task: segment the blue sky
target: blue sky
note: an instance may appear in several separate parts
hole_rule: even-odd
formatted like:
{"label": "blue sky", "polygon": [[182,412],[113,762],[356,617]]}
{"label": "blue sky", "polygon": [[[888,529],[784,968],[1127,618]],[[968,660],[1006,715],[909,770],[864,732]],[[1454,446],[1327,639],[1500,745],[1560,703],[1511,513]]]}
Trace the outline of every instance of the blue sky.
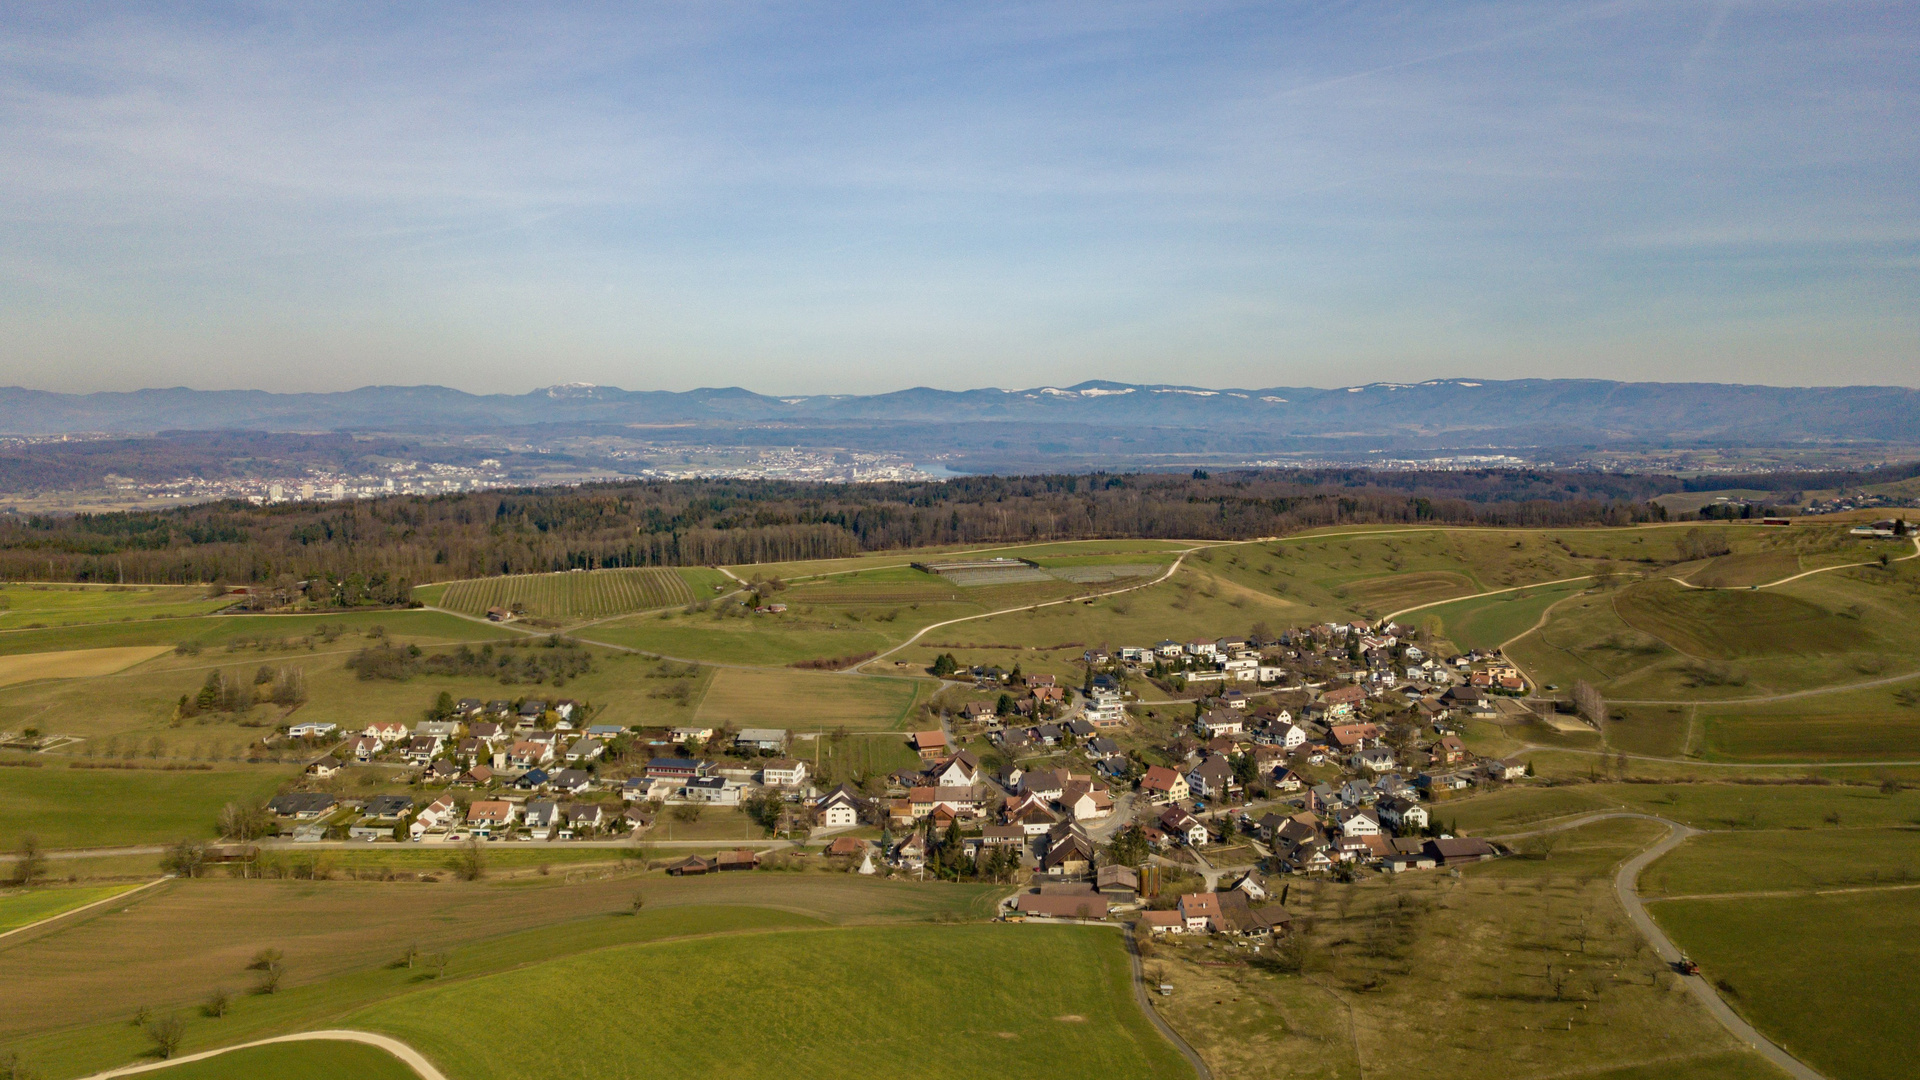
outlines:
{"label": "blue sky", "polygon": [[1920,384],[1920,5],[1857,3],[1120,4],[433,6],[8,5],[0,15],[0,382],[70,391],[168,385],[326,391],[373,383],[434,383],[511,393],[566,380],[672,390],[712,384],[808,393],[1125,380],[1224,386],[1323,385],[1450,376]]}

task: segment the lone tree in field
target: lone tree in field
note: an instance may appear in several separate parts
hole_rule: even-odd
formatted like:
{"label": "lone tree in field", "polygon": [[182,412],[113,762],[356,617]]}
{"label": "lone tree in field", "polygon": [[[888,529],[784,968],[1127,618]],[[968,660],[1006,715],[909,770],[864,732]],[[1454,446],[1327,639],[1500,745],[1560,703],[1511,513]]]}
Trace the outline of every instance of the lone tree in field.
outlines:
{"label": "lone tree in field", "polygon": [[167,1016],[149,1021],[145,1026],[146,1033],[154,1045],[155,1050],[162,1059],[170,1059],[178,1051],[185,1034],[185,1023],[178,1015],[171,1014]]}
{"label": "lone tree in field", "polygon": [[21,838],[11,877],[11,883],[18,886],[32,886],[48,874],[47,859],[35,835],[26,833]]}
{"label": "lone tree in field", "polygon": [[229,993],[225,988],[218,988],[210,994],[204,1007],[205,1014],[212,1018],[220,1018],[225,1016],[229,1010],[231,1001]]}
{"label": "lone tree in field", "polygon": [[1586,719],[1597,728],[1603,728],[1607,718],[1607,706],[1604,698],[1596,688],[1584,681],[1577,681],[1574,685],[1572,693],[1574,704],[1579,715]]}
{"label": "lone tree in field", "polygon": [[486,875],[486,862],[485,853],[476,840],[470,839],[449,861],[450,867],[459,878],[469,881],[477,881]]}

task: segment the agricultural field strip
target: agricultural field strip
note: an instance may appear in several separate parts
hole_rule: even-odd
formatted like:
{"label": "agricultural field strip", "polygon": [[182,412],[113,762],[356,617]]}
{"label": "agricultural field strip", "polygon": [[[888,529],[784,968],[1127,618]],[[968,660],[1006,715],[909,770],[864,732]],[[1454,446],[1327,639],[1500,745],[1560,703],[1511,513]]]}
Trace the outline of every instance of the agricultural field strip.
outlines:
{"label": "agricultural field strip", "polygon": [[174,1066],[207,1059],[230,1052],[265,1045],[305,1041],[346,1041],[367,1044],[385,1051],[406,1064],[425,1080],[450,1080],[423,1055],[398,1039],[369,1032],[339,1029],[329,1029],[278,1036],[186,1055],[173,1059],[122,1067],[94,1074],[83,1080],[102,1080],[151,1072]]}
{"label": "agricultural field strip", "polygon": [[[1790,768],[1795,769],[1824,768],[1920,767],[1920,760],[1904,761],[1849,761],[1755,762],[1722,762],[1639,754],[1616,751],[1553,746],[1531,743],[1521,743],[1515,753],[1532,752],[1557,753],[1614,758],[1623,756],[1629,760],[1683,764],[1692,766],[1744,769]],[[1690,704],[1683,702],[1672,702],[1664,704]]]}
{"label": "agricultural field strip", "polygon": [[440,596],[440,605],[472,614],[482,614],[490,607],[522,602],[539,609],[533,613],[552,618],[602,618],[654,610],[691,602],[696,598],[690,586],[674,570],[662,568],[616,568],[581,573],[563,572],[470,579],[449,584]]}
{"label": "agricultural field strip", "polygon": [[[1667,578],[1687,589],[1745,591],[1775,587],[1818,574],[1857,567],[1877,565],[1875,561],[1842,564],[1803,571],[1771,582],[1749,586],[1710,586],[1696,585],[1676,576]],[[1916,550],[1912,553],[1889,562],[1903,562],[1920,558],[1920,534],[1911,538]]]}
{"label": "agricultural field strip", "polygon": [[81,906],[61,911],[31,923],[5,931],[0,933],[0,939],[25,932],[84,912],[108,903],[127,899],[133,895],[169,880],[170,876],[156,879],[132,888],[117,892]]}
{"label": "agricultural field strip", "polygon": [[[1708,832],[1669,819],[1633,811],[1591,813],[1545,828],[1504,835],[1509,840],[1573,829],[1611,819],[1636,819],[1654,821],[1670,829],[1666,837],[1622,864],[1614,879],[1614,893],[1632,922],[1665,964],[1678,963],[1684,955],[1648,914],[1636,886],[1641,871],[1692,836]],[[1825,1076],[1806,1065],[1760,1033],[1737,1014],[1706,979],[1690,977],[1683,982],[1707,1010],[1733,1037],[1754,1048],[1797,1080],[1829,1080]]]}

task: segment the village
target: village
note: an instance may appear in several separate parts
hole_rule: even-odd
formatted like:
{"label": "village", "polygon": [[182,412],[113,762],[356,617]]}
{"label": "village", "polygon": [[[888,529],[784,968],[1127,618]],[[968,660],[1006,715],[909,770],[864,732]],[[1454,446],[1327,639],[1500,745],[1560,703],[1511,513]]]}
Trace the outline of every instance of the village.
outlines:
{"label": "village", "polygon": [[[1431,656],[1407,625],[1355,623],[1085,652],[1078,688],[1058,676],[938,658],[930,670],[944,681],[937,726],[904,736],[918,765],[831,784],[817,770],[819,734],[775,728],[687,726],[650,731],[588,722],[591,706],[571,700],[443,700],[420,722],[377,721],[354,733],[321,722],[289,726],[288,742],[331,747],[307,766],[304,783],[268,802],[280,836],[296,844],[332,841],[455,845],[644,843],[663,823],[696,823],[704,809],[744,813],[771,841],[661,861],[672,876],[754,869],[777,848],[818,856],[821,866],[866,875],[996,881],[1020,887],[1005,899],[1003,917],[1016,920],[1131,920],[1154,935],[1221,934],[1261,942],[1286,926],[1285,880],[1298,874],[1338,880],[1450,867],[1503,855],[1494,844],[1446,830],[1438,809],[1474,789],[1523,779],[1525,766],[1474,756],[1456,730],[1461,721],[1531,714],[1526,678],[1496,652]],[[408,788],[355,798],[327,780],[376,766]]]}

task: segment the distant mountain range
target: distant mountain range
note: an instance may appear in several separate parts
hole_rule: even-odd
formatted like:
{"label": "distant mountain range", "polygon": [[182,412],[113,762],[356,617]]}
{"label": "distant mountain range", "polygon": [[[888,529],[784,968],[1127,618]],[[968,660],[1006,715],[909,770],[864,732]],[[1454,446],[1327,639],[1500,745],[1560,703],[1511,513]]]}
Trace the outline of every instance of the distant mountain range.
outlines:
{"label": "distant mountain range", "polygon": [[916,442],[978,424],[1006,430],[1057,430],[1071,443],[1107,441],[1119,431],[1157,432],[1156,446],[1185,431],[1218,448],[1224,443],[1249,452],[1327,442],[1361,442],[1381,446],[1704,442],[1746,445],[1835,440],[1920,444],[1920,391],[1898,387],[1784,387],[1591,380],[1445,380],[1409,384],[1379,383],[1332,389],[1301,388],[1227,389],[1089,381],[1066,387],[952,391],[918,388],[883,394],[773,397],[733,387],[665,393],[569,383],[518,395],[477,395],[438,386],[374,386],[344,392],[287,394],[171,388],[75,395],[14,388],[0,389],[0,432],[19,435],[151,432],[177,430],[338,431],[429,434],[504,428],[628,428],[659,424],[759,432],[750,442],[793,441],[804,431],[871,435],[876,428],[910,429]]}

